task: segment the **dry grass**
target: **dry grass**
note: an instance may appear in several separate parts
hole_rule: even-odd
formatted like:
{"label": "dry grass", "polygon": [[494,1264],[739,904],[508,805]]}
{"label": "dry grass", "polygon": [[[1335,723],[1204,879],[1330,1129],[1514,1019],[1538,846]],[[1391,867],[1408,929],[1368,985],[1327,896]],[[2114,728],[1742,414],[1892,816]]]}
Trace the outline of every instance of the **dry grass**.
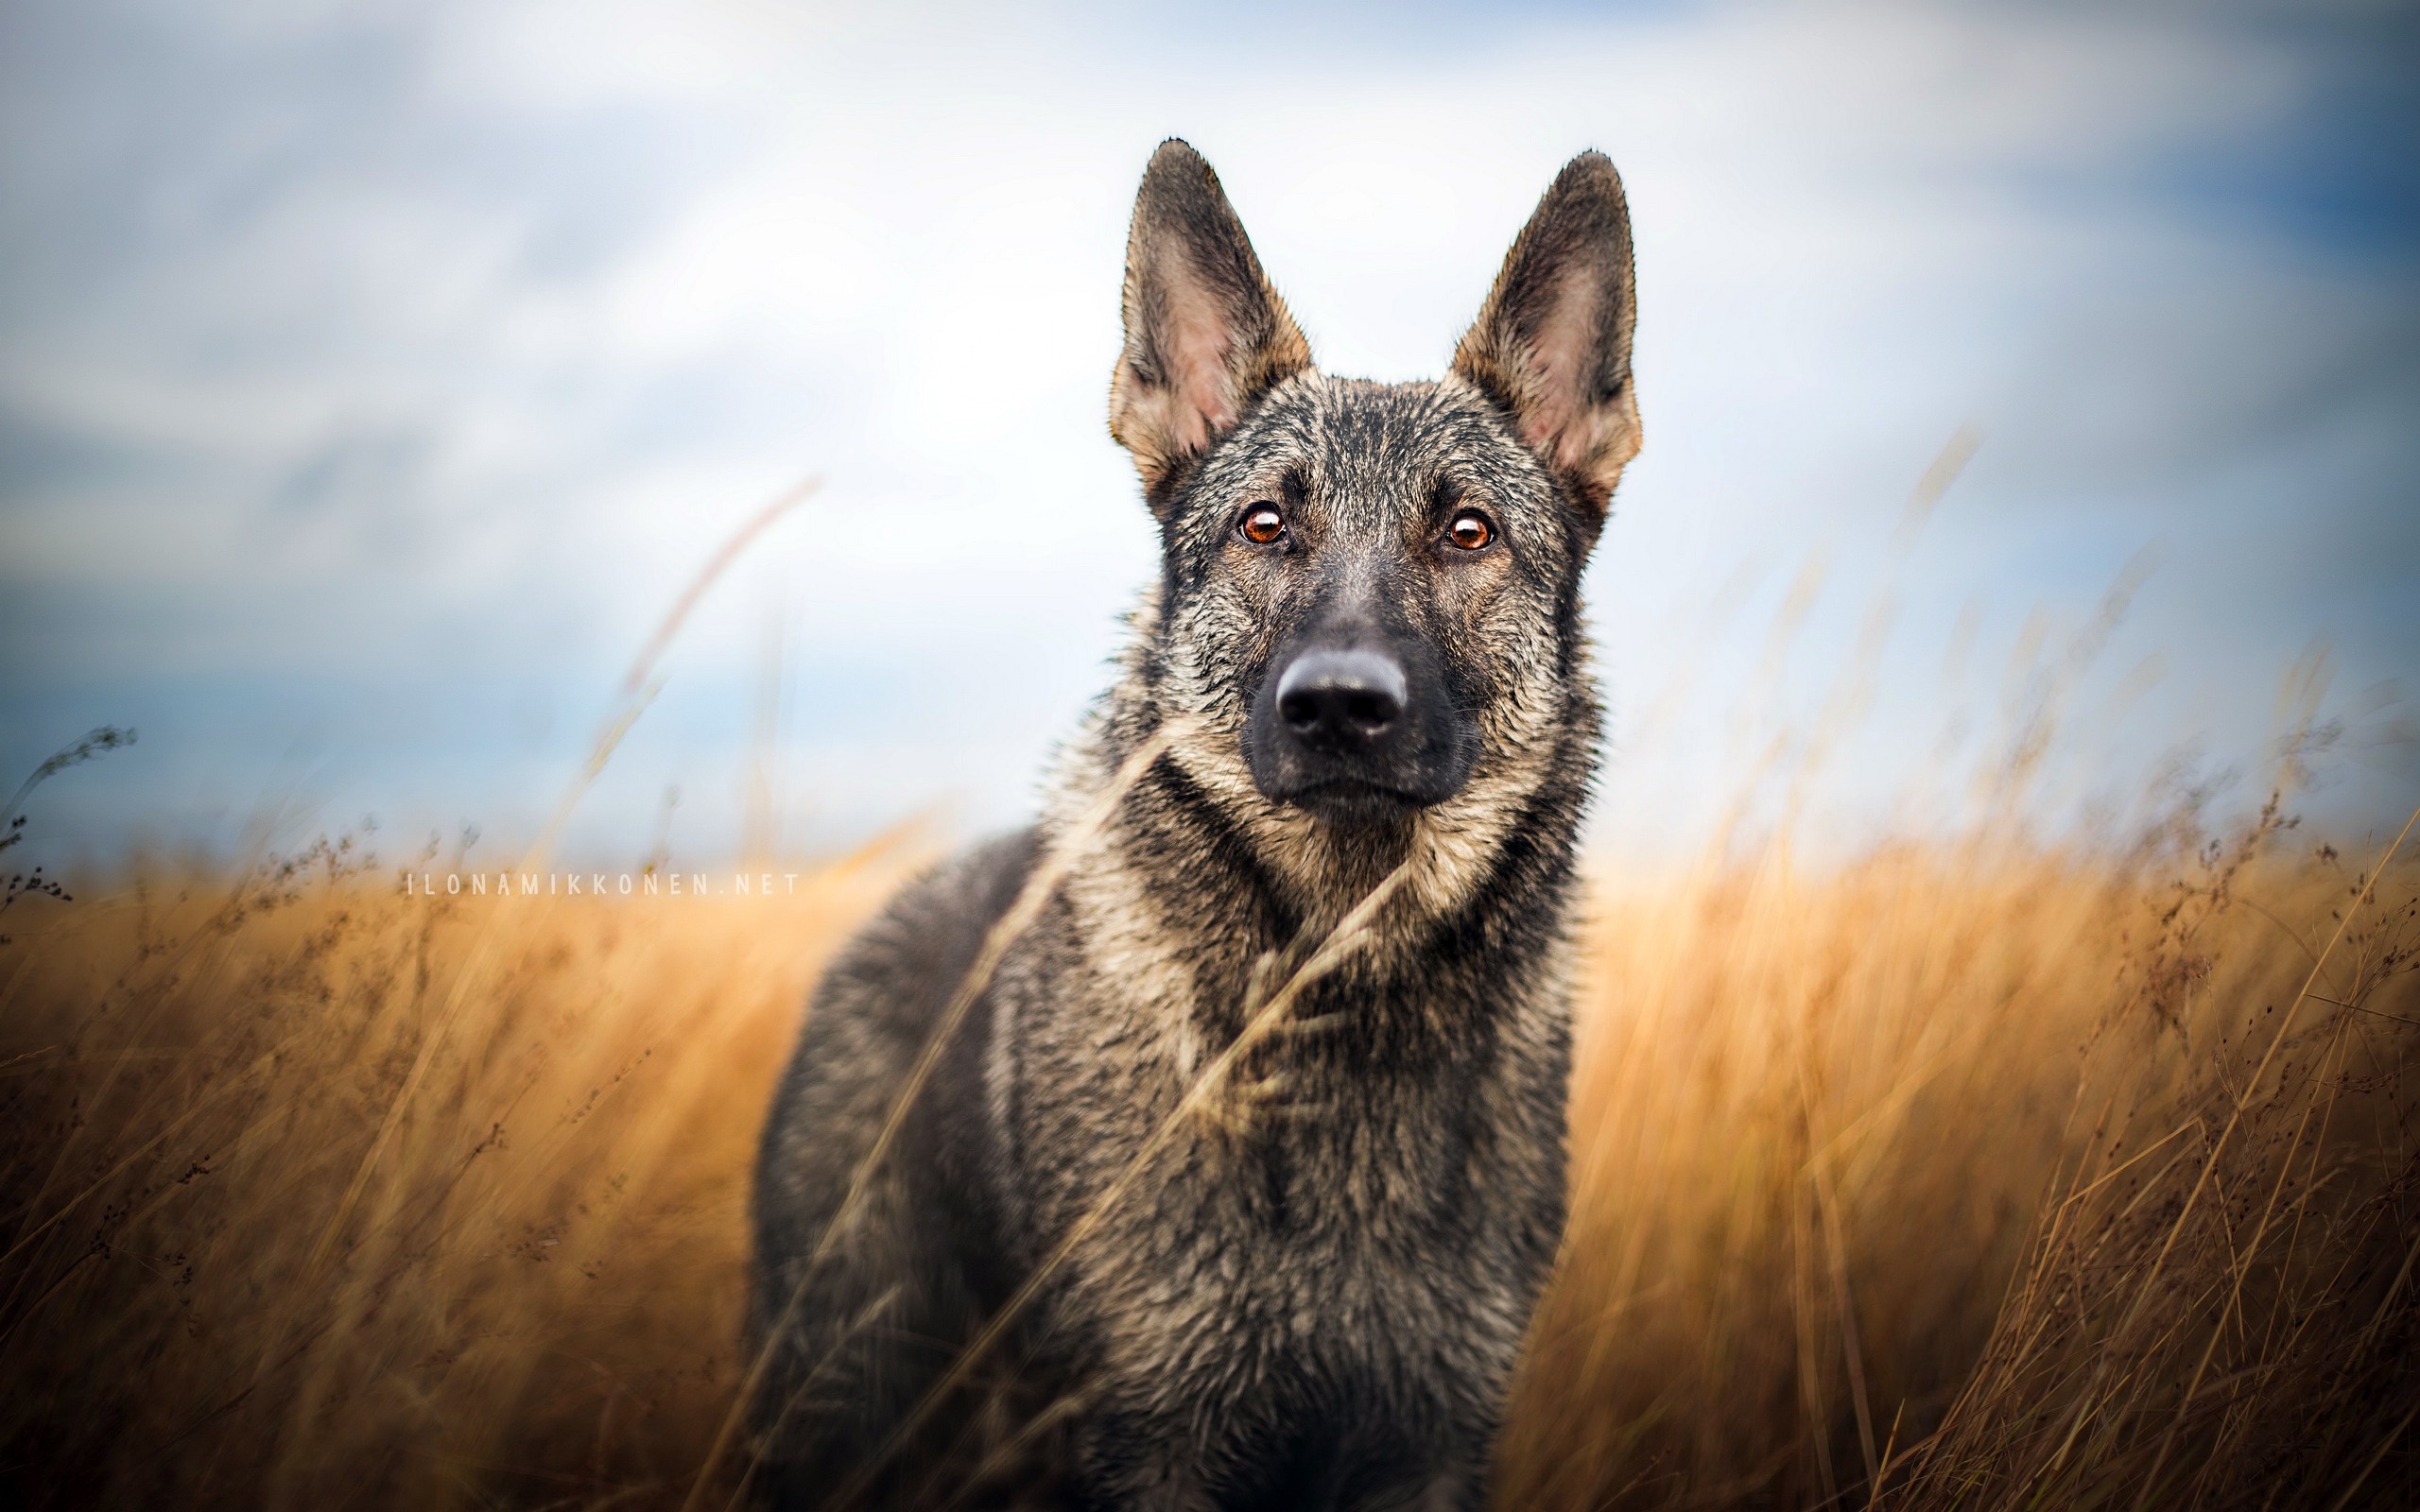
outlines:
{"label": "dry grass", "polygon": [[[2410,1505],[2420,1477],[2413,1256],[2420,1228],[2411,949],[2420,869],[2322,853],[2270,825],[2206,852],[2166,842],[2119,857],[2051,851],[2007,838],[1891,851],[1822,875],[1794,869],[1783,849],[1599,892],[1574,1112],[1576,1206],[1564,1278],[1546,1307],[1506,1439],[1502,1503],[1522,1507],[1868,1503],[1921,1507]],[[680,1506],[732,1401],[747,1167],[763,1103],[812,974],[904,869],[902,849],[807,871],[793,897],[670,901],[406,898],[330,850],[241,880],[152,876],[112,898],[27,904],[0,960],[0,1493],[37,1506]],[[725,1467],[699,1503],[731,1496]]]}
{"label": "dry grass", "polygon": [[2420,1380],[2411,1264],[2420,1235],[2420,994],[2412,991],[2416,868],[2399,865],[2378,881],[2328,851],[2287,847],[2271,816],[2231,845],[2098,861],[2002,844],[1893,851],[1822,880],[1795,875],[1779,853],[1607,902],[1574,1108],[1576,1204],[1561,1284],[1543,1312],[1509,1434],[1504,1502],[1522,1507],[1868,1503],[1908,1507],[2128,1506],[2262,1507],[2412,1504]]}
{"label": "dry grass", "polygon": [[152,880],[111,900],[69,905],[1,960],[0,1143],[8,1257],[0,1265],[0,1480],[39,1506],[658,1504],[680,1502],[736,1380],[744,1199],[757,1121],[818,966],[898,880],[899,867],[878,858],[802,875],[795,897],[633,900],[399,898],[387,881],[266,871],[242,883]]}

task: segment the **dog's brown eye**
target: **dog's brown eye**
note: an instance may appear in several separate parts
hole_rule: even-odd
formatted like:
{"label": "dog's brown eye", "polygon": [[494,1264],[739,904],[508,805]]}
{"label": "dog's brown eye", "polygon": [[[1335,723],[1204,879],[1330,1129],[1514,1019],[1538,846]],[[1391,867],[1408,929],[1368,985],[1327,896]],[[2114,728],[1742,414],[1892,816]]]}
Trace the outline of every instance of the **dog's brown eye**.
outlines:
{"label": "dog's brown eye", "polygon": [[1255,506],[1246,512],[1238,527],[1245,539],[1256,544],[1269,544],[1278,540],[1285,530],[1284,516],[1272,506],[1264,504]]}
{"label": "dog's brown eye", "polygon": [[1452,543],[1464,550],[1476,551],[1487,546],[1494,538],[1495,530],[1486,517],[1475,511],[1464,511],[1455,517],[1448,529],[1447,535]]}

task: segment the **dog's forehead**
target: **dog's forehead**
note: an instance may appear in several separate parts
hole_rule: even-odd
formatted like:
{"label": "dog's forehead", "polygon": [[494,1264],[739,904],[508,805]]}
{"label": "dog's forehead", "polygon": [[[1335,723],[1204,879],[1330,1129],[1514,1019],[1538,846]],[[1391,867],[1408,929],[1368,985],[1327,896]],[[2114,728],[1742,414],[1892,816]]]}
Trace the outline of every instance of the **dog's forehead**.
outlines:
{"label": "dog's forehead", "polygon": [[1266,462],[1295,471],[1319,507],[1340,526],[1376,525],[1399,518],[1406,509],[1426,510],[1438,484],[1471,481],[1518,464],[1523,455],[1481,399],[1459,386],[1427,381],[1388,383],[1323,377],[1293,387],[1271,401],[1269,430],[1258,450]]}

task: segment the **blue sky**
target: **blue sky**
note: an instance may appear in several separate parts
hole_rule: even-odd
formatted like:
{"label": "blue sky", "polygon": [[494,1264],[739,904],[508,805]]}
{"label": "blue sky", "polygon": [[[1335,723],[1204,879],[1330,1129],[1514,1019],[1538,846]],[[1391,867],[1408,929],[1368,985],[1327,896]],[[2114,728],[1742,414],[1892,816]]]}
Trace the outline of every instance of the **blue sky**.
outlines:
{"label": "blue sky", "polygon": [[[2342,732],[2305,806],[2354,831],[2420,800],[2408,684],[2420,637],[2420,40],[2397,9],[1874,5],[1030,10],[689,5],[26,4],[0,11],[0,770],[17,772],[95,723],[134,724],[142,744],[50,783],[33,812],[49,854],[104,858],[133,843],[232,848],[266,821],[288,835],[378,815],[391,851],[468,820],[509,847],[552,809],[632,652],[724,535],[801,475],[827,485],[720,582],[665,662],[666,686],[573,821],[574,853],[635,856],[665,824],[684,854],[727,854],[760,770],[789,850],[839,844],[917,813],[967,832],[1026,813],[1049,747],[1101,683],[1120,612],[1153,568],[1152,530],[1102,420],[1125,213],[1150,146],[1183,133],[1210,156],[1327,369],[1388,378],[1437,371],[1543,183],[1581,146],[1605,148],[1631,185],[1640,258],[1639,383],[1648,436],[1588,582],[1616,719],[1594,843],[1612,858],[1685,855],[1739,804],[1841,846],[1956,822],[1991,756],[2055,682],[2066,719],[2033,805],[2046,825],[2099,824],[2174,770],[2261,773],[2292,669]],[[1935,511],[1904,529],[1914,480],[1963,427],[1981,444]],[[2139,581],[2115,628],[2074,655],[2113,585]]]}

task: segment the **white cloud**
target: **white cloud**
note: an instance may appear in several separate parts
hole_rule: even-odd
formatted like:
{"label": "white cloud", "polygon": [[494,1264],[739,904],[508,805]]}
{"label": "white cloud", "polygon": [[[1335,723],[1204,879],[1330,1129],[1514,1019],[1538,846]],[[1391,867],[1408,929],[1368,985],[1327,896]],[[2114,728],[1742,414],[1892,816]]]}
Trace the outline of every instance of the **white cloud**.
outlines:
{"label": "white cloud", "polygon": [[[112,481],[39,472],[7,496],[11,578],[181,606],[158,637],[51,634],[66,683],[128,686],[155,672],[588,683],[616,667],[718,534],[801,472],[824,472],[830,490],[693,629],[677,675],[722,686],[754,655],[755,599],[786,593],[805,664],[880,652],[905,706],[1031,676],[1031,702],[986,702],[979,731],[900,709],[801,720],[802,762],[832,771],[893,737],[1039,750],[1093,680],[1115,610],[1151,568],[1151,537],[1099,419],[1131,180],[1158,136],[1182,131],[1209,153],[1329,367],[1394,378],[1436,370],[1540,187],[1579,146],[1612,151],[1632,186],[1642,264],[1641,379],[1650,439],[1591,582],[1622,708],[1670,708],[1660,747],[1624,739],[1612,822],[1699,826],[1740,778],[1704,756],[1761,655],[1762,625],[1799,559],[1829,541],[1840,578],[1756,721],[1811,718],[1857,629],[1905,489],[1954,425],[1979,415],[1992,439],[1902,580],[1912,635],[1935,634],[1978,593],[2003,639],[2037,600],[2080,616],[2117,566],[2163,529],[2193,535],[2208,481],[2192,439],[2231,424],[2255,455],[2282,455],[2268,418],[2289,375],[2326,372],[2410,284],[2319,273],[2189,220],[2138,182],[2175,152],[2274,129],[2316,87],[2309,57],[2168,16],[1886,5],[1714,8],[1606,22],[1536,14],[1466,45],[1243,47],[1063,15],[725,7],[468,4],[382,11],[271,8],[202,21],[135,9],[134,31],[182,29],[178,54],[57,45],[75,64],[35,90],[98,89],[121,113],[58,131],[0,219],[0,251],[34,251],[5,282],[0,401],[18,421],[157,461]],[[2186,593],[2135,639],[2169,644],[2180,682],[2264,679],[2307,635],[2289,604],[2221,649]],[[1948,694],[1902,684],[1893,662],[1875,725],[1910,748]],[[972,813],[1008,813],[1028,790],[1027,770],[961,764]],[[1839,789],[1857,813],[1903,782],[1913,760],[1878,756]],[[2290,501],[2255,492],[2231,563],[2255,561]],[[889,756],[860,772],[869,810],[925,799]],[[2358,474],[2399,455],[2375,422],[2325,455]],[[2204,715],[2152,697],[2132,763]],[[498,789],[382,799],[518,812],[530,796]],[[727,759],[714,711],[693,709],[680,761]],[[2241,332],[2277,357],[2263,374],[2222,357]],[[1728,628],[1705,616],[1728,580],[1753,584]],[[219,730],[223,763],[254,759],[245,734]],[[1703,684],[1686,697],[1660,692],[1687,664]],[[410,785],[366,755],[364,784]]]}

